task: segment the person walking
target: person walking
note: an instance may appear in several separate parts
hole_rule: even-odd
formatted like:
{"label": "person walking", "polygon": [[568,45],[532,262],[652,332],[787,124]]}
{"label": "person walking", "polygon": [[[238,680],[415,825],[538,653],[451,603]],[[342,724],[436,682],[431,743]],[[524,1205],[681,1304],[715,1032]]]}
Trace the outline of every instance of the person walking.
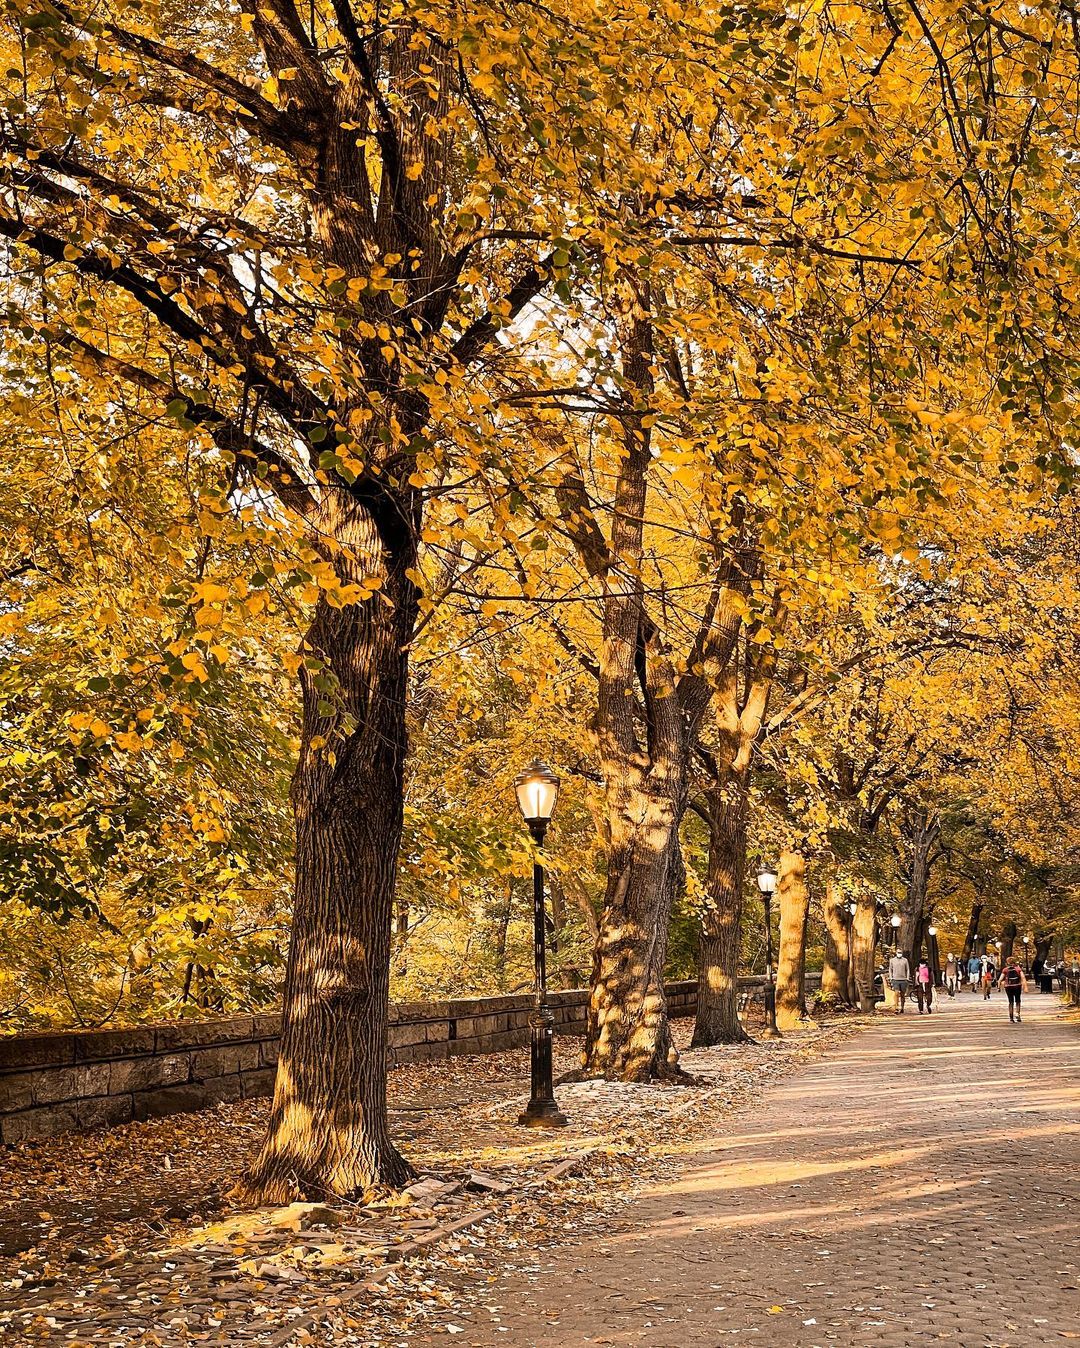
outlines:
{"label": "person walking", "polygon": [[1021,993],[1027,989],[1026,978],[1018,960],[1015,956],[1010,956],[1002,971],[1000,981],[1006,992],[1008,1002],[1010,1022],[1021,1023]]}
{"label": "person walking", "polygon": [[954,956],[950,953],[947,958],[945,973],[947,993],[951,996],[955,995],[957,988],[958,965]]}
{"label": "person walking", "polygon": [[933,988],[932,973],[927,962],[923,959],[918,965],[915,976],[915,988],[918,1005],[919,1015],[923,1014],[924,1006],[927,1014],[932,1014]]}
{"label": "person walking", "polygon": [[967,964],[967,970],[972,992],[974,993],[978,990],[981,974],[981,970],[982,966],[980,958],[973,953],[969,958]]}
{"label": "person walking", "polygon": [[983,959],[981,977],[981,984],[984,1000],[989,1000],[994,981],[995,967],[992,959],[988,956],[984,956]]}
{"label": "person walking", "polygon": [[897,995],[897,1014],[903,1014],[905,1006],[908,984],[910,977],[910,967],[907,959],[898,948],[890,959],[888,972],[890,985]]}

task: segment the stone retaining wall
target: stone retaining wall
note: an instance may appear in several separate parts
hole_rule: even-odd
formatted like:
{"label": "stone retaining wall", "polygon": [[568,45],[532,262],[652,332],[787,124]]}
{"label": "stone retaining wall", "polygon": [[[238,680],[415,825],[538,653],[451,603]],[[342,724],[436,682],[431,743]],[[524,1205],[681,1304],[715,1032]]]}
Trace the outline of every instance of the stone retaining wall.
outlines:
{"label": "stone retaining wall", "polygon": [[[274,1013],[123,1028],[0,1037],[0,1142],[9,1143],[200,1109],[222,1102],[268,1094],[272,1091],[281,1018]],[[528,995],[393,1005],[390,1018],[389,1057],[390,1064],[501,1051],[526,1045],[532,999]],[[584,989],[550,993],[557,1034],[582,1034],[585,1026],[588,994]],[[693,1015],[696,1009],[696,981],[668,985],[670,1013],[677,1017]],[[762,987],[762,978],[745,978],[739,984],[751,992]]]}

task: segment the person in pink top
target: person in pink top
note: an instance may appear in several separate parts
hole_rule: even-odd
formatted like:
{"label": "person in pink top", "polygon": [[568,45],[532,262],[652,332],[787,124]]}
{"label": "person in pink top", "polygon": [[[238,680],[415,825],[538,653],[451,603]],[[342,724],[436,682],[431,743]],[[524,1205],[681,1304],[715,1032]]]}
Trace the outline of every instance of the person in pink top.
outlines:
{"label": "person in pink top", "polygon": [[915,976],[915,989],[920,1015],[924,1010],[924,1003],[927,1014],[932,1014],[933,988],[933,975],[926,961],[920,961]]}

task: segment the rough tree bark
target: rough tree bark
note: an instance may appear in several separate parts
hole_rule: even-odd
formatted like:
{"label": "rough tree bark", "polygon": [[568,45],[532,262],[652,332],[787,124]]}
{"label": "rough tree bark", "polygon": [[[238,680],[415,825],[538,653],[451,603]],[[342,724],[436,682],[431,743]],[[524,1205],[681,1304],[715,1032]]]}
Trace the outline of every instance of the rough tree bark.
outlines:
{"label": "rough tree bark", "polygon": [[849,998],[848,922],[844,905],[836,899],[834,884],[830,880],[823,909],[826,928],[826,940],[821,989],[825,1001],[847,1003]]}
{"label": "rough tree bark", "polygon": [[[777,665],[773,643],[752,643],[739,618],[731,613],[721,625],[731,633],[730,648],[716,680],[715,704],[716,752],[711,754],[699,746],[699,756],[707,767],[710,833],[709,873],[699,955],[699,988],[693,1044],[698,1046],[740,1041],[745,1036],[737,1016],[737,977],[747,839],[747,818],[753,749],[767,729],[766,717]],[[761,572],[761,558],[751,531],[732,552],[729,587],[742,593]],[[773,631],[782,631],[787,613],[777,598],[772,611]]]}
{"label": "rough tree bark", "polygon": [[[605,548],[598,534],[581,539],[582,553],[605,582],[596,721],[599,767],[605,783],[608,860],[605,897],[595,949],[583,1061],[584,1073],[635,1081],[669,1074],[671,1045],[662,970],[672,892],[669,871],[687,796],[690,747],[672,665],[660,635],[646,614],[641,574],[650,454],[650,431],[628,407],[623,426],[624,459],[616,485],[610,543]],[[653,392],[652,328],[647,287],[634,279],[627,284],[622,329],[622,358],[627,385],[645,406]],[[578,521],[587,517],[583,483],[569,474],[561,489]],[[637,721],[639,704],[646,723],[643,735]]]}
{"label": "rough tree bark", "polygon": [[416,591],[406,572],[415,562],[407,531],[393,556],[375,529],[369,513],[342,493],[326,496],[321,534],[344,549],[335,564],[352,567],[358,576],[381,574],[385,601],[334,608],[320,600],[306,646],[335,677],[332,701],[309,667],[302,670],[303,710],[301,752],[291,791],[296,828],[296,871],[293,927],[285,982],[283,1027],[275,1089],[266,1140],[243,1185],[250,1196],[264,1202],[283,1202],[297,1194],[311,1198],[356,1193],[376,1182],[398,1186],[411,1172],[389,1138],[384,1101],[390,944],[398,854],[402,823],[406,736],[407,652],[416,616]]}
{"label": "rough tree bark", "polygon": [[1050,956],[1054,938],[1044,932],[1037,931],[1034,936],[1035,954],[1035,958],[1041,965],[1045,965]]}
{"label": "rough tree bark", "polygon": [[865,891],[858,896],[856,913],[853,922],[853,955],[854,975],[859,1007],[863,1013],[870,1014],[876,1009],[873,987],[878,925],[876,911],[876,901],[873,895]]}
{"label": "rough tree bark", "polygon": [[698,996],[693,1043],[694,1047],[743,1042],[750,1039],[738,1017],[738,967],[741,938],[742,902],[745,869],[749,766],[732,775],[724,787],[714,787],[705,797],[704,812],[709,830],[705,905],[699,949]]}
{"label": "rough tree bark", "polygon": [[776,987],[777,1023],[781,1030],[795,1028],[805,1017],[805,963],[806,937],[809,907],[809,895],[805,880],[805,862],[801,853],[785,850],[780,856],[777,889],[780,912],[780,932]]}
{"label": "rough tree bark", "polygon": [[965,967],[971,955],[978,937],[980,921],[983,908],[983,902],[977,894],[972,903],[969,921],[963,944],[961,958],[962,962]]}
{"label": "rough tree bark", "polygon": [[1012,955],[1018,930],[1016,922],[1011,920],[1004,924],[1001,937],[1002,945],[1000,954],[1003,962]]}
{"label": "rough tree bark", "polygon": [[648,283],[629,271],[624,277],[620,335],[626,406],[620,419],[623,453],[614,492],[610,541],[606,541],[587,496],[582,473],[574,463],[560,482],[559,495],[565,525],[591,575],[603,583],[603,627],[599,658],[596,724],[599,768],[604,779],[608,846],[606,893],[596,944],[582,1072],[633,1081],[677,1071],[663,991],[662,955],[666,951],[672,892],[679,872],[679,829],[688,799],[692,756],[715,688],[735,652],[743,608],[733,598],[747,592],[753,576],[745,558],[759,556],[741,497],[732,506],[727,530],[716,527],[714,580],[686,661],[676,661],[663,632],[647,607],[642,578],[651,432],[642,413],[653,399],[656,367]]}
{"label": "rough tree bark", "polygon": [[937,816],[920,806],[907,806],[901,818],[901,837],[905,846],[906,891],[900,914],[902,919],[898,939],[899,948],[906,954],[914,967],[920,956],[926,918],[928,889],[931,869],[939,853],[940,824]]}

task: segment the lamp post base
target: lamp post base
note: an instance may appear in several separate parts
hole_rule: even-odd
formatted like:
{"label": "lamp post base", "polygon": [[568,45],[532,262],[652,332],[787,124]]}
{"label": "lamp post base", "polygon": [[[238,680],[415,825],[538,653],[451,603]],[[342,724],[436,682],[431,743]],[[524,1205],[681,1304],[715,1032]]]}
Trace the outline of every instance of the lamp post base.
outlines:
{"label": "lamp post base", "polygon": [[554,1099],[531,1100],[525,1111],[519,1116],[518,1123],[523,1126],[538,1128],[557,1128],[567,1126],[567,1119],[560,1111]]}
{"label": "lamp post base", "polygon": [[765,1025],[759,1037],[768,1040],[774,1040],[782,1038],[776,1022],[775,984],[770,981],[766,986],[764,999],[765,1009]]}

